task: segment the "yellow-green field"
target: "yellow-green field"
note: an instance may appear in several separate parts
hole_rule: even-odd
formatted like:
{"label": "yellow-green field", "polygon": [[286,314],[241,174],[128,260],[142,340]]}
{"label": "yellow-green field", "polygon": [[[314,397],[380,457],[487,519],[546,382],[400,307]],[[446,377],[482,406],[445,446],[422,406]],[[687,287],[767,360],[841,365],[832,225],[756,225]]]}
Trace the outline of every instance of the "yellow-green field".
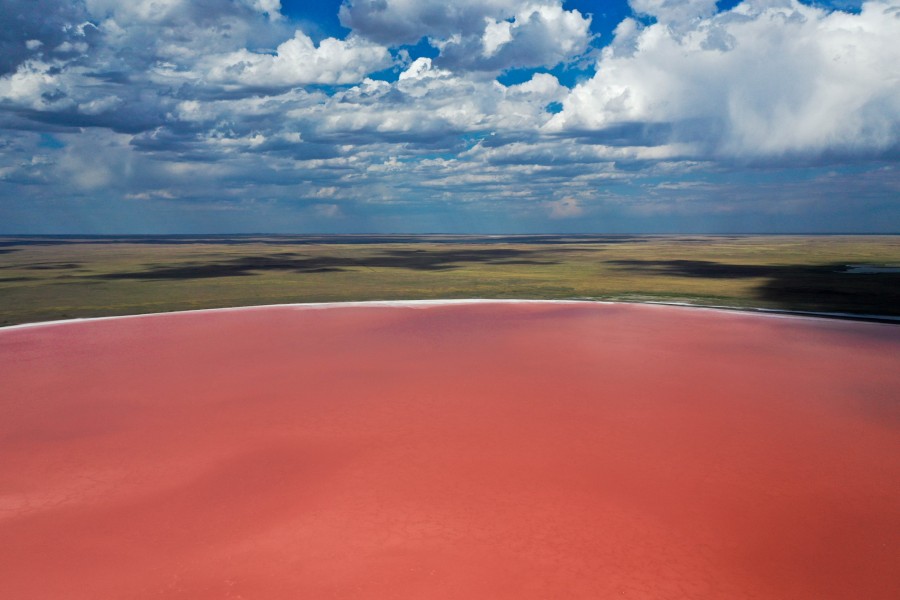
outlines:
{"label": "yellow-green field", "polygon": [[[425,237],[199,236],[110,238],[0,237],[0,325],[70,318],[279,303],[367,300],[461,298],[597,299],[685,302],[699,304],[900,316],[900,269],[869,273],[870,267],[900,267],[900,236],[617,236]],[[863,272],[848,272],[847,265],[864,265]]]}

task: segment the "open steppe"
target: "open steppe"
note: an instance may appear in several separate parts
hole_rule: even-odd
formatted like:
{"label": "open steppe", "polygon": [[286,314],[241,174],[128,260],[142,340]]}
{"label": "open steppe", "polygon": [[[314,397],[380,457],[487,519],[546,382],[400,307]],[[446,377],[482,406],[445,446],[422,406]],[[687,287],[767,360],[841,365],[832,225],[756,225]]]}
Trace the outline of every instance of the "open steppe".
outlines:
{"label": "open steppe", "polygon": [[[258,236],[0,237],[0,325],[71,318],[266,304],[372,300],[464,298],[591,299],[678,302],[697,304],[900,316],[900,236]],[[857,265],[895,268],[884,271],[853,268]]]}

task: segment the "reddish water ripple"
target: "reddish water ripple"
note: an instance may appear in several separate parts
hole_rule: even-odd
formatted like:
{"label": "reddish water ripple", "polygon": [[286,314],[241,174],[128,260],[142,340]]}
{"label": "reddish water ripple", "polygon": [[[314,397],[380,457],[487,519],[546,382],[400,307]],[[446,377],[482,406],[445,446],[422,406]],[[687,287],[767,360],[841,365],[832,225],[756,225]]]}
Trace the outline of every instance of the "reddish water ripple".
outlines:
{"label": "reddish water ripple", "polygon": [[273,308],[95,321],[0,331],[0,598],[22,599],[174,598],[319,599],[757,598],[894,600],[900,593],[900,327],[635,305],[491,304],[415,307]]}

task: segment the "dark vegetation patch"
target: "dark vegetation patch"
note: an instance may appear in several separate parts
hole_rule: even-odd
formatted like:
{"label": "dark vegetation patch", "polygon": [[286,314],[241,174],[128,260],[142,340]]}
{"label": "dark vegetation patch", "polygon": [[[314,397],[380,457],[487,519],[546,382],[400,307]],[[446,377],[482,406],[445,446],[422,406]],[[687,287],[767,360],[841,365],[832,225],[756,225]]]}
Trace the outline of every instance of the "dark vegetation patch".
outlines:
{"label": "dark vegetation patch", "polygon": [[792,310],[848,312],[893,315],[900,315],[900,273],[848,273],[846,264],[804,265],[800,264],[776,265],[734,264],[711,261],[683,260],[616,260],[607,262],[623,269],[635,271],[647,275],[718,279],[749,278],[765,278],[764,282],[755,288],[757,298],[769,304]]}
{"label": "dark vegetation patch", "polygon": [[453,250],[430,251],[426,250],[398,250],[371,256],[351,257],[329,256],[306,256],[281,253],[271,256],[245,257],[203,264],[167,265],[152,267],[137,271],[113,273],[96,276],[103,279],[198,279],[224,277],[247,276],[260,272],[283,271],[303,274],[342,271],[355,268],[400,268],[424,271],[440,271],[460,268],[461,263],[500,264],[552,264],[547,261],[540,261],[528,259],[535,252],[527,250],[492,248],[487,249]]}
{"label": "dark vegetation patch", "polygon": [[770,265],[752,265],[720,263],[712,261],[690,260],[637,260],[623,259],[606,261],[608,263],[627,270],[637,270],[644,274],[655,275],[672,275],[688,277],[721,278],[742,278],[765,277],[775,273],[779,267]]}
{"label": "dark vegetation patch", "polygon": [[34,265],[22,267],[29,270],[51,270],[74,269],[80,268],[82,266],[81,263],[48,263],[44,264]]}
{"label": "dark vegetation patch", "polygon": [[757,288],[759,298],[790,308],[806,310],[849,312],[890,315],[900,315],[900,274],[870,274],[864,275],[843,273],[832,270],[814,270],[786,268]]}

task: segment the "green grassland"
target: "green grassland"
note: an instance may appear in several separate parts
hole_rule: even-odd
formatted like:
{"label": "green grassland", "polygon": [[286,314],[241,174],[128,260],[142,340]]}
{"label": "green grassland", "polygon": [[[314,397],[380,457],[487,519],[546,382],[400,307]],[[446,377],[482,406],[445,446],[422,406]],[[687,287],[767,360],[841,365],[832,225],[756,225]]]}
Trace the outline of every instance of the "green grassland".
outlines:
{"label": "green grassland", "polygon": [[68,318],[282,303],[368,300],[475,298],[582,299],[685,302],[693,304],[900,316],[900,272],[854,273],[847,270],[848,265],[900,267],[900,236],[558,236],[480,237],[442,236],[317,236],[119,237],[115,238],[0,237],[0,325]]}

